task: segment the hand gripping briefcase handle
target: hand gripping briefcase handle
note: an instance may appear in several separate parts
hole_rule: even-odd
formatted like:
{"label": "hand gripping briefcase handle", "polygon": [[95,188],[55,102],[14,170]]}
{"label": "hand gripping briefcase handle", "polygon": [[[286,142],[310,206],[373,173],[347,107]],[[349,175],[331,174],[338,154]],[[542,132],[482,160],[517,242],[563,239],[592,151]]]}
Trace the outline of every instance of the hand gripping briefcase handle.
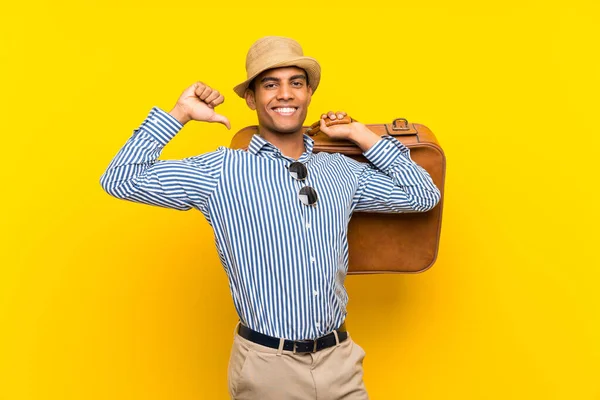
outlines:
{"label": "hand gripping briefcase handle", "polygon": [[[325,118],[325,123],[327,127],[342,124],[346,124],[356,121],[347,115],[342,119],[331,120],[329,117]],[[320,120],[312,124],[305,132],[310,136],[314,136],[321,132],[320,127]]]}
{"label": "hand gripping briefcase handle", "polygon": [[[417,135],[418,133],[417,129],[404,118],[397,118],[393,120],[391,124],[366,125],[369,127],[379,135],[402,136],[409,135]],[[325,120],[326,127],[342,124],[347,124],[353,122],[359,122],[347,115],[342,119],[338,119],[332,120],[327,117]],[[305,133],[310,136],[314,136],[321,132],[320,127],[320,120],[309,126]],[[375,129],[380,127],[384,128],[383,130]]]}

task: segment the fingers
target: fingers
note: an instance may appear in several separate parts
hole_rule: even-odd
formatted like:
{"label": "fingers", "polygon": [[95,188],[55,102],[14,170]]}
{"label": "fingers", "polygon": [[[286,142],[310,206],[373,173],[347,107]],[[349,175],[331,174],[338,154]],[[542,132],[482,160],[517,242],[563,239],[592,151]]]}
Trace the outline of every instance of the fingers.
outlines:
{"label": "fingers", "polygon": [[337,120],[328,121],[324,118],[319,119],[319,129],[327,135],[331,137],[340,137],[346,134],[348,125],[343,121],[336,119]]}
{"label": "fingers", "polygon": [[218,90],[212,88],[205,84],[201,82],[197,82],[194,93],[199,99],[208,105],[213,108],[224,102],[224,96],[220,94]]}
{"label": "fingers", "polygon": [[224,102],[224,96],[219,93],[218,91],[214,90],[204,101],[209,107],[213,108]]}
{"label": "fingers", "polygon": [[321,115],[321,120],[324,120],[327,126],[331,126],[341,124],[347,124],[352,122],[352,119],[348,116],[346,112],[342,111],[338,111],[334,113],[332,110],[327,113]]}
{"label": "fingers", "polygon": [[197,82],[196,85],[195,91],[195,95],[201,100],[203,100],[209,95],[212,90],[212,89],[205,84],[201,82]]}
{"label": "fingers", "polygon": [[[217,99],[220,95],[220,93],[216,90],[211,90],[207,97],[206,95],[205,98],[201,98],[205,103],[209,104],[213,101]],[[206,93],[206,90],[205,91]]]}
{"label": "fingers", "polygon": [[321,119],[328,118],[331,120],[342,119],[347,115],[347,113],[342,111],[338,111],[334,113],[333,111],[330,111],[326,114],[322,114]]}
{"label": "fingers", "polygon": [[[336,120],[328,120],[325,118],[321,118],[319,121],[319,130],[326,134],[329,138],[337,139],[352,140],[350,139],[355,131],[355,126],[349,123],[350,117],[344,115],[344,119],[340,119],[337,114],[335,114]],[[325,115],[325,116],[329,117],[329,114]]]}

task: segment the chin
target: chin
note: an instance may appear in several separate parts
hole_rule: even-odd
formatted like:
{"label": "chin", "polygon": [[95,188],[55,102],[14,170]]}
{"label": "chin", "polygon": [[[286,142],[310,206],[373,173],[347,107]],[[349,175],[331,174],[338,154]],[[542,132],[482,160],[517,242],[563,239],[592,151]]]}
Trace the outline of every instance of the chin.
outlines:
{"label": "chin", "polygon": [[303,124],[298,121],[288,121],[288,123],[282,123],[273,121],[269,121],[270,123],[263,124],[264,127],[273,132],[285,134],[290,134],[295,133],[302,130]]}
{"label": "chin", "polygon": [[298,125],[300,126],[288,127],[277,127],[276,126],[275,131],[282,133],[288,133],[290,134],[295,133],[302,129],[302,125]]}

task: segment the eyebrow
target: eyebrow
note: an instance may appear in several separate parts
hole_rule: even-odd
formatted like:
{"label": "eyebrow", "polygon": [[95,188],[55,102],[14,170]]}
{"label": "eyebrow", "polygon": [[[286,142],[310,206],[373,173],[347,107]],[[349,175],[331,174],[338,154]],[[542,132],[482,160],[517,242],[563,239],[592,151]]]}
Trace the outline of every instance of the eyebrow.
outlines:
{"label": "eyebrow", "polygon": [[[265,76],[261,81],[261,83],[265,82],[270,81],[280,82],[282,80],[279,78],[269,76]],[[306,75],[302,74],[297,74],[299,75],[294,75],[289,78],[289,80],[302,79],[307,80]]]}

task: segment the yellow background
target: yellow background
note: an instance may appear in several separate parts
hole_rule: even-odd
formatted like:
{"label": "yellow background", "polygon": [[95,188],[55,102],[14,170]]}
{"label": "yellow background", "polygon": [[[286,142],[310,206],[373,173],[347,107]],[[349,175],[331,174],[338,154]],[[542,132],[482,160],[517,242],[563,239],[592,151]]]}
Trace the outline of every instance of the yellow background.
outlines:
{"label": "yellow background", "polygon": [[598,88],[598,10],[584,2],[507,2],[495,4],[431,1],[385,5],[379,3],[273,2],[125,2],[113,1],[14,2],[3,6],[0,16],[1,161],[0,390],[1,400],[48,399],[227,399],[226,370],[236,316],[208,224],[197,211],[181,212],[120,201],[103,192],[98,182],[107,165],[154,105],[169,111],[183,90],[197,80],[205,81],[227,95],[220,109],[233,123],[231,132],[217,124],[190,123],[165,149],[161,158],[181,158],[228,145],[233,133],[257,119],[231,89],[244,79],[245,53],[254,40],[269,34],[295,37],[323,66],[322,82],[313,99],[307,122],[315,121],[322,111],[342,109],[363,122],[383,122],[399,116],[431,127],[447,154],[447,173],[442,236],[438,261],[430,271],[415,275],[350,276],[346,281],[350,296],[348,323],[354,339],[366,349],[365,380],[372,399],[600,399],[600,316],[598,237]]}

